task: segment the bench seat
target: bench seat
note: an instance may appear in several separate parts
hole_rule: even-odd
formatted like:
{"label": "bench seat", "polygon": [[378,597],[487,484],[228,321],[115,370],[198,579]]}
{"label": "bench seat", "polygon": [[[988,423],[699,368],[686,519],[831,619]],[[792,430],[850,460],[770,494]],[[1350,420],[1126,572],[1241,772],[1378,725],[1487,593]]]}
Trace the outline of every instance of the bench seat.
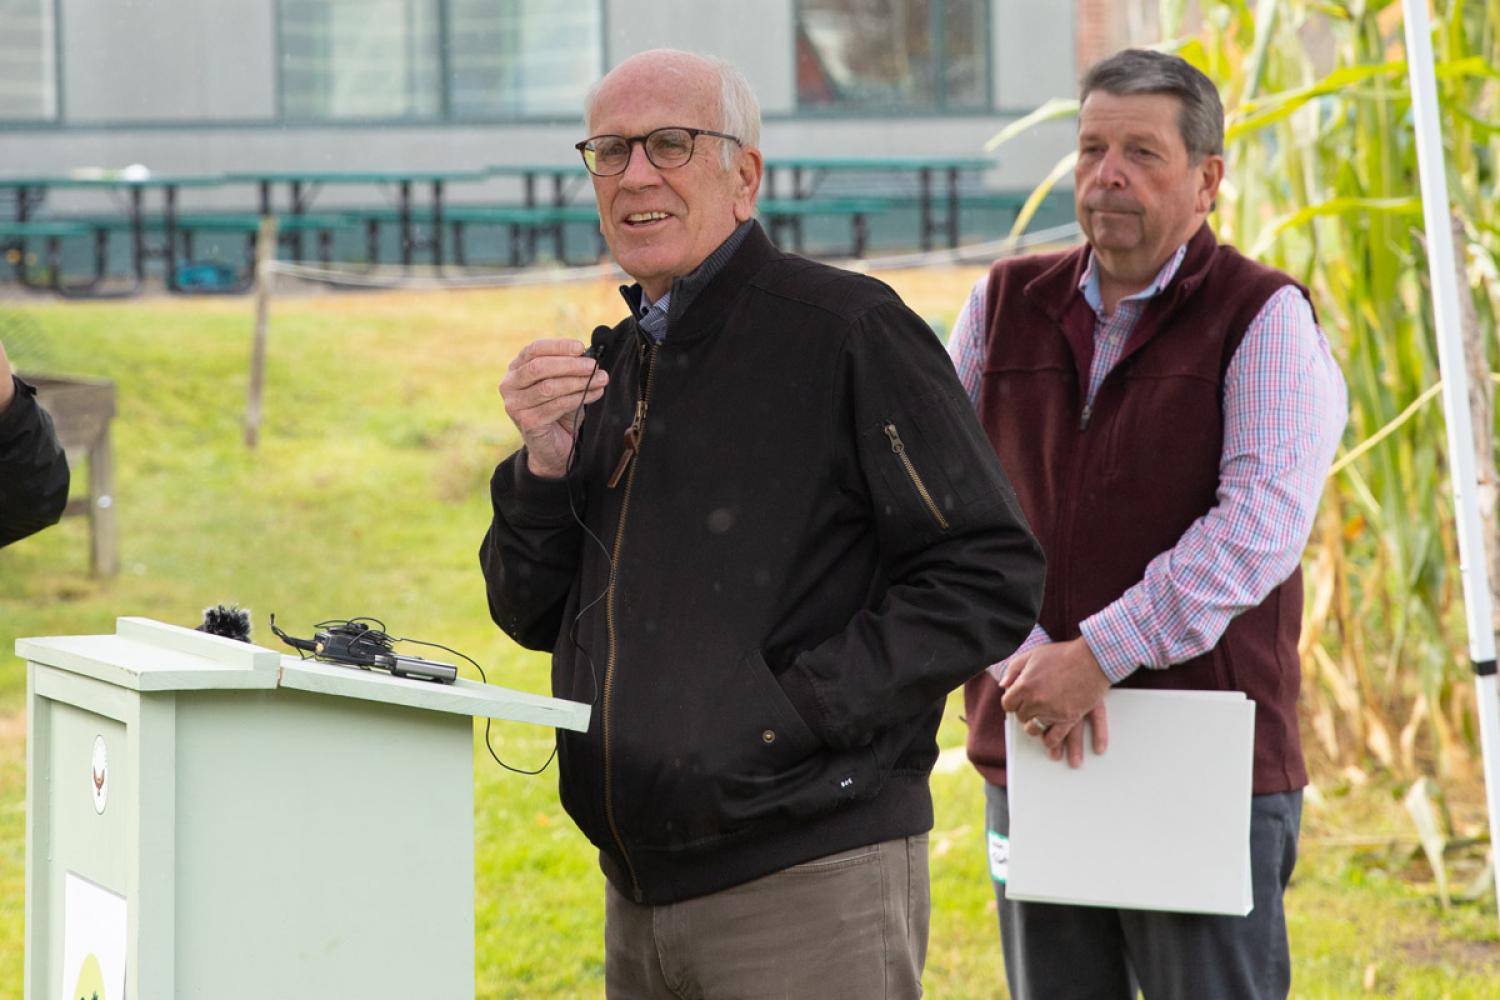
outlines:
{"label": "bench seat", "polygon": [[841,216],[849,218],[851,226],[851,251],[854,258],[863,258],[868,241],[868,217],[887,211],[891,205],[890,199],[863,196],[859,197],[818,197],[802,199],[764,199],[758,203],[757,210],[766,221],[773,241],[780,242],[779,235],[789,227],[793,235],[792,248],[801,254],[803,248],[803,218],[819,216]]}

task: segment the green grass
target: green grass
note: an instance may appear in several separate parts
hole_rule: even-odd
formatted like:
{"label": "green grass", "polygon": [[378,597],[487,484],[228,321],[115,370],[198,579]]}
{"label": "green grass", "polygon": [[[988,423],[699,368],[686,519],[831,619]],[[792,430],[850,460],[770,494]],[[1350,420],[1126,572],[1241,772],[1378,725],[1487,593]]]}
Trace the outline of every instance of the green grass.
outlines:
{"label": "green grass", "polygon": [[[86,526],[76,519],[0,552],[0,996],[20,995],[23,926],[24,669],[9,652],[16,636],[111,632],[116,615],[136,614],[192,626],[205,605],[231,600],[253,608],[257,639],[269,645],[268,612],[298,632],[321,618],[376,612],[395,630],[456,646],[485,664],[494,682],[527,690],[546,690],[546,657],[519,650],[489,623],[475,553],[489,516],[485,488],[491,467],[515,445],[494,387],[519,344],[538,335],[580,335],[621,308],[611,283],[556,289],[288,298],[274,304],[263,444],[251,453],[240,442],[252,308],[243,300],[0,306],[0,327],[17,362],[47,371],[109,377],[118,384],[119,412],[115,425],[122,570],[114,580],[88,577]],[[1288,899],[1298,996],[1380,995],[1463,998],[1500,995],[1493,895],[1442,918],[1409,861],[1332,845],[1346,830],[1405,836],[1389,790],[1375,784],[1308,811],[1303,863]],[[554,772],[528,778],[500,771],[480,750],[476,771],[477,987],[481,998],[593,997],[602,994],[602,882],[591,850],[557,804]],[[951,759],[934,777],[938,821],[932,837],[933,915],[926,989],[937,999],[1003,996],[992,896],[985,876],[981,787],[967,764]],[[978,271],[957,269],[887,276],[920,313],[949,326]],[[496,724],[494,745],[509,761],[535,766],[548,754],[548,734],[528,727]],[[955,705],[941,733],[945,748],[963,743]]]}

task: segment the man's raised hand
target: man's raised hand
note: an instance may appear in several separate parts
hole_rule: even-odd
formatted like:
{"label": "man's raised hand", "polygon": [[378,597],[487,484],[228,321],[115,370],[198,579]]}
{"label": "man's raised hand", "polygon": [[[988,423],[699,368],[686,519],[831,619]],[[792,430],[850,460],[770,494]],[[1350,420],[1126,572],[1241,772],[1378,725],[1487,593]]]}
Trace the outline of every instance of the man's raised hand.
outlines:
{"label": "man's raised hand", "polygon": [[597,367],[596,360],[582,357],[586,345],[573,339],[544,339],[530,343],[512,360],[499,388],[507,414],[520,432],[527,451],[528,467],[533,474],[546,478],[558,478],[566,473],[573,443],[574,420],[581,403],[591,403],[601,398],[608,381],[608,373]]}

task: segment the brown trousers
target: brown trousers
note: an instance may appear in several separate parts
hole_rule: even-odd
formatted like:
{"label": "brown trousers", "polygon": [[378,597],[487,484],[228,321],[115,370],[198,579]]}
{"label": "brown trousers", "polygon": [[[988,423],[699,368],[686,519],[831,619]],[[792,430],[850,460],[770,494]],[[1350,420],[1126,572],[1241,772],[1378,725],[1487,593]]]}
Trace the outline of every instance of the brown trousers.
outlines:
{"label": "brown trousers", "polygon": [[616,1000],[914,1000],[922,995],[921,978],[927,946],[930,899],[926,834],[886,842],[824,857],[706,896],[658,907],[637,905],[610,885],[606,887],[605,964],[607,998]]}

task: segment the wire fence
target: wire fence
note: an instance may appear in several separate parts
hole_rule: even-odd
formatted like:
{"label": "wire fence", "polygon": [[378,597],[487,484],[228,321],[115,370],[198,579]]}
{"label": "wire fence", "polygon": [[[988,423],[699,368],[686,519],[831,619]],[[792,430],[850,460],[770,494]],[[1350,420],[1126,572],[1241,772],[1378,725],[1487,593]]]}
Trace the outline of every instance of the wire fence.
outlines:
{"label": "wire fence", "polygon": [[[358,265],[345,268],[321,263],[272,260],[263,263],[262,277],[285,277],[311,283],[347,288],[426,290],[461,288],[497,288],[589,282],[604,279],[629,280],[627,275],[613,262],[577,267],[542,267],[504,272],[489,269],[426,265]],[[1081,234],[1076,222],[1029,233],[1015,240],[1007,238],[946,249],[875,257],[831,261],[839,266],[863,272],[899,270],[939,266],[990,263],[996,259],[1023,254],[1040,247],[1075,244]]]}

